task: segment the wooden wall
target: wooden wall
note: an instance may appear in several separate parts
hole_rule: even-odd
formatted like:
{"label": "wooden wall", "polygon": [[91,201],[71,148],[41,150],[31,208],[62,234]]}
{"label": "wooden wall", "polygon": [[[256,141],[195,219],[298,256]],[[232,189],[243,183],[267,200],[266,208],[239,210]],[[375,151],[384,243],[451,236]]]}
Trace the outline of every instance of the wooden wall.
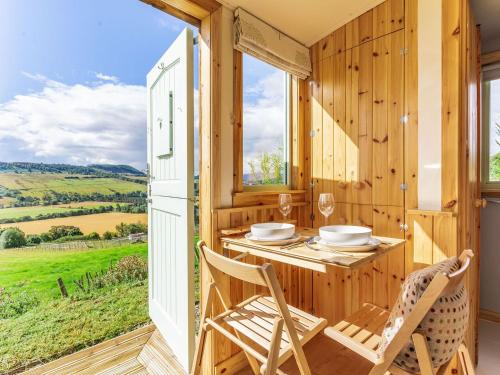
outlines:
{"label": "wooden wall", "polygon": [[[407,82],[416,67],[416,50],[408,51],[416,28],[416,1],[388,0],[330,34],[311,47],[313,71],[310,81],[307,104],[310,108],[306,120],[311,130],[311,161],[313,226],[318,227],[326,223],[317,206],[319,193],[332,192],[337,202],[335,212],[327,223],[366,225],[372,227],[377,236],[403,237],[405,233],[401,227],[405,222],[405,195],[416,195],[416,170],[411,178],[405,176],[405,159],[416,159],[416,146],[405,144],[405,115],[416,108],[416,85],[407,89]],[[328,318],[333,324],[365,302],[372,302],[383,307],[390,307],[398,295],[401,281],[405,278],[405,251],[401,249],[354,273],[340,270],[328,275],[314,274],[313,312]],[[410,205],[416,204],[416,199],[408,197]],[[407,98],[415,107],[410,109]],[[409,190],[401,189],[405,182]],[[333,298],[320,298],[328,294]]]}
{"label": "wooden wall", "polygon": [[[474,41],[469,27],[473,22],[466,0],[443,0],[443,140],[453,141],[451,145],[443,142],[443,212],[417,211],[418,122],[417,17],[418,0],[388,0],[336,30],[311,47],[313,74],[307,81],[293,80],[291,96],[296,99],[291,109],[292,129],[292,189],[295,205],[291,220],[299,225],[319,227],[325,223],[316,206],[320,192],[333,192],[337,202],[335,212],[328,223],[370,225],[376,235],[407,238],[406,247],[357,270],[333,269],[328,275],[275,263],[287,301],[291,304],[324,317],[334,323],[354,311],[365,301],[389,308],[397,297],[401,283],[409,272],[460,252],[466,244],[472,245],[474,238],[467,229],[476,224],[465,219],[467,203],[460,201],[467,195],[470,204],[473,191],[460,189],[460,178],[466,182],[468,171],[463,171],[458,167],[467,153],[461,143],[465,138],[466,112],[461,112],[462,104],[475,95],[459,84],[463,72],[476,68],[471,59]],[[220,179],[216,168],[224,151],[220,143],[220,119],[205,108],[215,108],[213,103],[202,103],[201,127],[202,187],[203,238],[216,250],[223,251],[219,238],[229,229],[281,218],[276,206],[277,192],[242,192],[240,179],[235,177],[233,184],[233,208],[222,208],[217,199]],[[201,48],[200,52],[210,64],[202,65],[201,84],[202,100],[209,100],[208,92],[216,103],[220,89],[218,24],[221,15],[215,12],[202,23],[201,34],[208,48]],[[206,373],[224,373],[228,364],[234,368],[246,364],[235,347],[217,335],[212,335],[205,369]],[[254,287],[227,279],[227,285],[235,302],[257,291]],[[235,122],[234,145],[241,139],[240,107],[242,98],[234,95]],[[237,92],[241,88],[239,64],[242,58],[235,52],[233,86]],[[236,177],[241,169],[241,152],[235,147],[233,155]],[[469,279],[470,290],[477,291],[477,266]],[[474,340],[476,329],[470,329],[469,348]],[[202,288],[209,283],[202,271]],[[468,64],[462,61],[463,56],[469,56]],[[250,259],[258,264],[265,259]]]}

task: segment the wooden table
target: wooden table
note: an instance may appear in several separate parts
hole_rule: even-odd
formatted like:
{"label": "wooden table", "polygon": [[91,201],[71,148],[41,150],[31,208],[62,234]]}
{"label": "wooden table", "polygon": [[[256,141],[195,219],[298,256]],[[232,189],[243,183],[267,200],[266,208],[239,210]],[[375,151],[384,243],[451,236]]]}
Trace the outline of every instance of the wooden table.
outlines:
{"label": "wooden table", "polygon": [[[382,242],[376,250],[368,252],[356,253],[338,253],[330,251],[316,250],[311,249],[302,242],[300,246],[289,248],[277,246],[267,246],[258,244],[250,241],[245,238],[244,234],[240,233],[235,235],[222,237],[221,239],[224,249],[251,255],[309,269],[318,272],[327,273],[329,267],[355,268],[372,261],[381,256],[404,245],[405,240],[385,237],[375,237]],[[318,229],[304,228],[299,227],[296,231],[305,239],[318,235]]]}

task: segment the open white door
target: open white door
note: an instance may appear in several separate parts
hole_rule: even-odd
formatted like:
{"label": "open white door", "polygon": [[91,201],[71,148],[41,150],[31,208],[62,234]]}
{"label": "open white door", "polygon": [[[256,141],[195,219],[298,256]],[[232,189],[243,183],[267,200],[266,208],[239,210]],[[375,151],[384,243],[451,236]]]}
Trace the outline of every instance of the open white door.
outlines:
{"label": "open white door", "polygon": [[149,312],[151,318],[186,371],[190,368],[194,349],[194,321],[195,317],[194,284],[194,262],[193,243],[194,229],[193,196],[193,37],[191,29],[184,29],[147,76],[148,122],[149,213]]}

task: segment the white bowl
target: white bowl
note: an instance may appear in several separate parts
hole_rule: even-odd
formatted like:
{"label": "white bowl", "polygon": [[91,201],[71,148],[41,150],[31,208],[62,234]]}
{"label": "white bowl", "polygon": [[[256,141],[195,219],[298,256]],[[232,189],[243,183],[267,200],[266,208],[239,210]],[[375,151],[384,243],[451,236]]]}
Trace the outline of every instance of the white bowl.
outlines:
{"label": "white bowl", "polygon": [[251,232],[254,237],[259,239],[266,240],[282,240],[291,238],[295,232],[295,225],[286,223],[278,223],[271,222],[267,223],[252,224],[251,228]]}
{"label": "white bowl", "polygon": [[361,246],[367,244],[370,240],[372,236],[372,229],[365,227],[360,226],[342,225],[334,225],[330,226],[319,227],[320,238],[332,244],[335,244],[347,246]]}

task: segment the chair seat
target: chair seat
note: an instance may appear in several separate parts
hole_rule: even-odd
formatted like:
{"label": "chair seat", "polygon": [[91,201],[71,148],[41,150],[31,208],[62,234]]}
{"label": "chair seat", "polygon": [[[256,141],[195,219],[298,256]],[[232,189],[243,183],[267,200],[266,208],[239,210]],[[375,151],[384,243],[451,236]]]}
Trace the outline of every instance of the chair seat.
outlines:
{"label": "chair seat", "polygon": [[[261,296],[257,296],[243,305],[239,305],[229,314],[221,318],[236,331],[243,335],[256,344],[267,351],[270,350],[271,344],[272,332],[275,318],[280,316],[276,306],[271,297]],[[298,334],[299,340],[302,346],[306,343],[324,328],[328,324],[325,319],[316,317],[292,306],[288,306],[293,322]],[[280,348],[280,363],[284,362],[291,354],[292,346],[287,333],[283,330],[281,337]]]}
{"label": "chair seat", "polygon": [[381,340],[381,334],[389,316],[389,311],[368,303],[365,303],[362,308],[332,327],[329,327],[324,330],[324,334],[359,354],[374,363],[378,361],[378,356],[376,352]]}

